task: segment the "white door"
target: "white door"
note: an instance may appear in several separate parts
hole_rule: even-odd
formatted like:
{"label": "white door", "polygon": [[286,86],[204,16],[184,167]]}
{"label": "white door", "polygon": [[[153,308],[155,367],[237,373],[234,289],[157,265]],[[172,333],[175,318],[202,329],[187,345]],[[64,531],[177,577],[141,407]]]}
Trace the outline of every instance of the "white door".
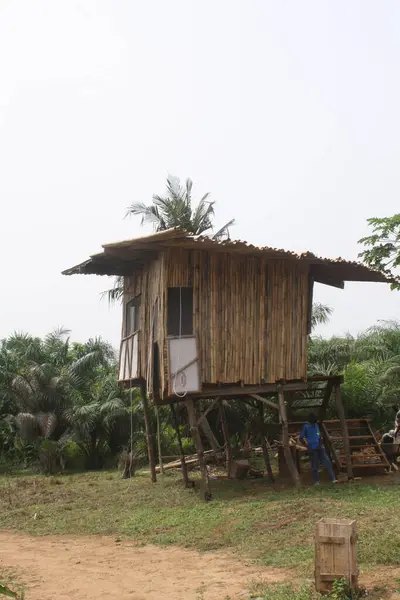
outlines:
{"label": "white door", "polygon": [[187,393],[198,392],[201,390],[200,382],[198,357],[197,350],[197,342],[195,336],[185,336],[177,338],[168,338],[169,352],[170,391],[170,392],[179,395],[183,395]]}

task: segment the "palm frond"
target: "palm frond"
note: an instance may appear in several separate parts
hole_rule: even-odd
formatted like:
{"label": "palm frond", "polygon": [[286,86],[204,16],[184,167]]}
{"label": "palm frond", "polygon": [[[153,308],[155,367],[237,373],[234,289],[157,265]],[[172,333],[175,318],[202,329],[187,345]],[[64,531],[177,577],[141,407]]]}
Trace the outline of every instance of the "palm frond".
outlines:
{"label": "palm frond", "polygon": [[150,223],[156,226],[159,226],[161,221],[159,212],[157,206],[153,205],[146,205],[142,202],[137,202],[131,204],[127,209],[125,217],[130,216],[141,216],[141,224]]}
{"label": "palm frond", "polygon": [[20,434],[21,438],[27,441],[32,441],[36,439],[38,435],[38,425],[37,421],[36,416],[28,412],[23,413],[18,413],[15,418],[15,422]]}
{"label": "palm frond", "polygon": [[46,439],[50,438],[54,432],[57,426],[57,416],[51,412],[47,413],[41,412],[36,415],[36,420],[38,425],[40,429],[41,435]]}
{"label": "palm frond", "polygon": [[114,278],[113,287],[100,293],[101,300],[107,299],[110,306],[111,305],[116,304],[122,300],[124,291],[124,277],[120,276]]}
{"label": "palm frond", "polygon": [[230,237],[229,231],[229,227],[233,226],[235,223],[235,219],[232,219],[229,221],[216,232],[212,237],[212,239],[219,241],[221,238],[225,236],[229,239]]}

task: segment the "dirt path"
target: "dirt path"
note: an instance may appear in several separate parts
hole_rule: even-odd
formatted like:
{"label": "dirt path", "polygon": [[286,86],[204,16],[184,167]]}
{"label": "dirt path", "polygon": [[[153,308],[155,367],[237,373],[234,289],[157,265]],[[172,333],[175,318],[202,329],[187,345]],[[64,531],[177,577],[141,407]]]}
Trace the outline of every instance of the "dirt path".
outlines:
{"label": "dirt path", "polygon": [[232,598],[246,598],[249,584],[253,581],[261,579],[273,582],[286,580],[285,571],[252,565],[225,554],[215,553],[202,554],[181,548],[162,548],[153,546],[137,547],[131,542],[116,543],[115,538],[103,537],[74,537],[62,536],[32,537],[3,531],[0,535],[0,566],[17,572],[27,587],[27,600],[157,600],[161,598],[175,600],[223,600],[228,596]]}

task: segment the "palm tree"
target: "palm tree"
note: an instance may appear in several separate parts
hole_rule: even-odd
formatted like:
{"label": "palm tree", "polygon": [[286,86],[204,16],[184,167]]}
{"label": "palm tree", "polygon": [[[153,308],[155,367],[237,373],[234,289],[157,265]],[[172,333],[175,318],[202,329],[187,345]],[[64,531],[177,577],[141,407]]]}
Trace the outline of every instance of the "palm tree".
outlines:
{"label": "palm tree", "polygon": [[[229,236],[229,227],[235,223],[233,218],[214,233],[213,220],[215,214],[214,210],[215,202],[207,201],[210,193],[206,193],[198,202],[197,206],[193,207],[192,189],[193,183],[191,179],[187,179],[183,186],[178,177],[169,175],[166,184],[166,195],[162,196],[154,194],[152,204],[148,205],[142,202],[133,203],[127,209],[125,217],[132,216],[141,216],[141,225],[152,224],[156,232],[176,227],[180,228],[194,235],[206,234],[211,235],[212,239],[218,240]],[[123,277],[116,277],[112,288],[103,293],[101,297],[107,297],[110,304],[120,301],[123,295]]]}
{"label": "palm tree", "polygon": [[11,384],[11,389],[18,411],[16,422],[22,437],[33,440],[38,438],[58,440],[66,431],[67,425],[65,418],[66,411],[71,407],[76,393],[90,388],[99,378],[99,370],[106,366],[114,373],[115,367],[115,354],[111,346],[100,339],[90,340],[84,344],[70,344],[67,330],[54,331],[36,344],[36,339],[21,335],[13,336],[10,341],[11,352],[17,352],[23,363],[14,375]]}
{"label": "palm tree", "polygon": [[211,234],[213,239],[220,239],[225,236],[229,237],[229,227],[233,225],[234,219],[230,220],[213,234],[214,202],[207,201],[210,193],[206,193],[200,200],[196,207],[192,207],[192,193],[193,181],[188,178],[183,186],[178,178],[170,175],[167,179],[166,196],[154,195],[152,205],[147,205],[141,202],[134,203],[127,208],[126,216],[140,216],[142,225],[149,223],[153,225],[156,231],[160,231],[176,227],[180,228],[194,235]]}
{"label": "palm tree", "polygon": [[311,326],[311,330],[314,330],[318,325],[322,324],[326,324],[329,320],[332,313],[332,308],[319,302],[315,302],[312,307]]}
{"label": "palm tree", "polygon": [[66,411],[65,415],[69,423],[73,438],[77,442],[86,458],[86,467],[91,468],[100,468],[103,464],[104,458],[109,449],[109,443],[113,428],[119,422],[122,427],[129,422],[128,418],[130,411],[129,398],[127,393],[122,392],[119,388],[113,371],[103,367],[94,381],[86,382],[74,390],[74,398],[73,405]]}

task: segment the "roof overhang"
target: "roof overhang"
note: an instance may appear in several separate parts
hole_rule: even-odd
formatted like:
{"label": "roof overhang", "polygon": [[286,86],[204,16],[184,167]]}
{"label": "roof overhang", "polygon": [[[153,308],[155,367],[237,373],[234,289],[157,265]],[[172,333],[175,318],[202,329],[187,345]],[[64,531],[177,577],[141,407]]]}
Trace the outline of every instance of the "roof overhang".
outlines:
{"label": "roof overhang", "polygon": [[390,283],[394,281],[382,273],[357,262],[347,261],[341,258],[335,259],[321,258],[310,252],[299,253],[270,247],[257,247],[239,240],[228,240],[218,241],[205,236],[195,236],[180,229],[175,228],[128,240],[103,245],[103,252],[93,255],[87,260],[62,272],[64,275],[83,274],[112,275],[122,276],[131,274],[166,248],[180,248],[213,252],[234,253],[245,255],[262,256],[270,260],[288,260],[301,262],[309,265],[311,275],[315,281],[343,289],[345,281],[381,282]]}

